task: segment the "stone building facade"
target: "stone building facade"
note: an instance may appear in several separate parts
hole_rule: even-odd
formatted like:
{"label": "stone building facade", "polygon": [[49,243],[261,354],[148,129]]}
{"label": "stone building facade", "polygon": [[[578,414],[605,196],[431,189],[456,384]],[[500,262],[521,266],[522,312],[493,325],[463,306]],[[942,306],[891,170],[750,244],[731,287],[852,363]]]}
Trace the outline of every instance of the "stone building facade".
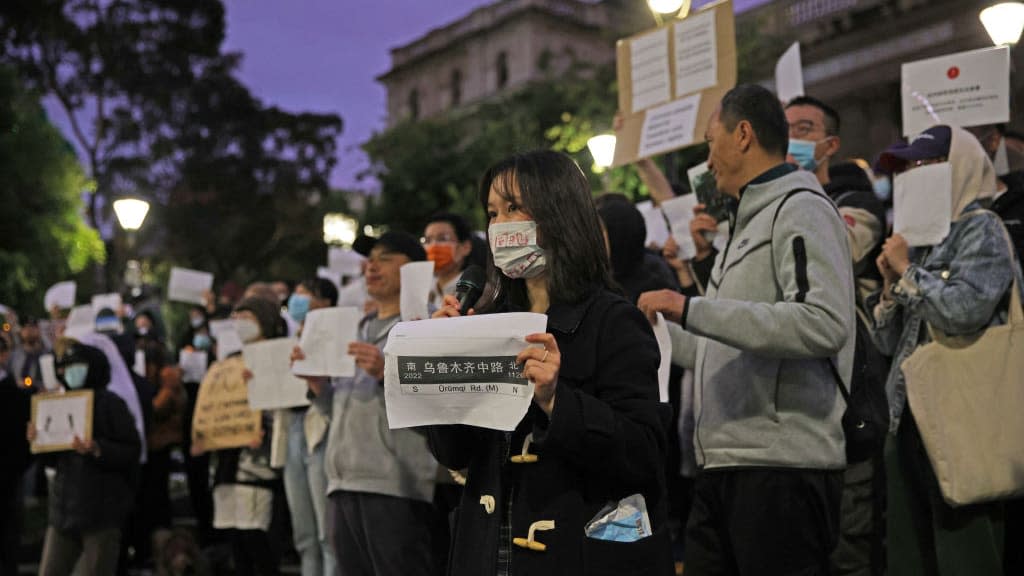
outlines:
{"label": "stone building facade", "polygon": [[564,72],[577,57],[597,64],[614,61],[614,35],[610,34],[609,12],[604,3],[575,0],[500,0],[472,12],[464,18],[430,32],[411,43],[391,50],[392,65],[389,71],[377,78],[387,89],[388,128],[404,120],[427,118],[447,111],[460,109],[521,86],[546,74]]}
{"label": "stone building facade", "polygon": [[[748,74],[739,81],[755,81],[773,88],[774,61],[791,42],[800,40],[806,93],[834,105],[842,118],[843,155],[871,158],[901,135],[900,68],[903,63],[992,45],[977,14],[993,0],[773,0],[737,14],[737,44],[744,45],[744,30],[756,35],[754,48],[746,54],[752,61],[739,63]],[[635,0],[636,5],[613,0],[498,0],[409,44],[391,50],[392,68],[377,79],[388,89],[388,128],[406,119],[426,118],[447,111],[460,109],[528,83],[551,69],[557,72],[571,65],[574,57],[597,63],[613,62],[615,40],[654,25],[653,20],[635,17],[643,0]],[[1019,73],[1013,74],[1011,103],[1020,102],[1024,86]]]}
{"label": "stone building facade", "polygon": [[[842,156],[871,159],[902,134],[900,88],[901,64],[963,51],[991,47],[992,43],[978,17],[980,10],[992,4],[992,0],[776,0],[738,15],[738,22],[753,20],[762,33],[785,42],[800,41],[806,94],[819,98],[834,107],[841,116]],[[1018,73],[1011,76],[1011,104],[1020,103],[1024,88]],[[774,86],[773,69],[766,67],[757,74],[763,85]],[[1014,47],[1012,55],[1020,52]]]}

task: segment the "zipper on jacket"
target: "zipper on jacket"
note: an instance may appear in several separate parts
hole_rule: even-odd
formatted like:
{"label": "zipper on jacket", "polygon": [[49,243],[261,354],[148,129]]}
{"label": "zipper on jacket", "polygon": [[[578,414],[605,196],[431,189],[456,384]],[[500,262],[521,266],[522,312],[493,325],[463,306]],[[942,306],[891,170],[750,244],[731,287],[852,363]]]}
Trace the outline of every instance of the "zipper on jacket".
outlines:
{"label": "zipper on jacket", "polygon": [[794,300],[799,303],[803,303],[806,299],[806,295],[809,289],[809,282],[807,272],[807,257],[805,244],[802,236],[796,236],[793,240],[793,252],[795,264],[795,271],[798,290]]}
{"label": "zipper on jacket", "polygon": [[[703,414],[703,408],[701,408],[699,415],[696,415],[694,422],[694,438],[697,450],[700,452],[701,460],[706,464],[706,457],[700,437],[700,421]],[[699,384],[701,393],[701,402],[703,405],[704,394],[703,379],[703,370],[702,370]],[[698,384],[697,381],[697,374],[694,370],[694,380],[695,388]],[[705,357],[706,359],[706,344],[704,348],[704,353],[701,360],[702,365]],[[696,406],[696,399],[694,399],[694,403]]]}

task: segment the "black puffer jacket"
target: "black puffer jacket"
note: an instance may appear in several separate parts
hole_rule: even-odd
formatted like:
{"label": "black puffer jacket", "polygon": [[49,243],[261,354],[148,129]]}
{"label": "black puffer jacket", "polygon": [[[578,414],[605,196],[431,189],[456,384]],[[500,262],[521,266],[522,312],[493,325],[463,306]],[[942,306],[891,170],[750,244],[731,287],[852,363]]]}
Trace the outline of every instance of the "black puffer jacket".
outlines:
{"label": "black puffer jacket", "polygon": [[120,527],[132,509],[139,471],[141,444],[132,416],[123,400],[106,389],[110,376],[110,367],[104,354],[97,348],[76,344],[60,361],[61,366],[84,361],[90,366],[84,387],[94,392],[92,439],[99,445],[100,456],[82,455],[74,451],[60,452],[47,458],[56,470],[49,510],[50,525],[61,531],[102,529]]}

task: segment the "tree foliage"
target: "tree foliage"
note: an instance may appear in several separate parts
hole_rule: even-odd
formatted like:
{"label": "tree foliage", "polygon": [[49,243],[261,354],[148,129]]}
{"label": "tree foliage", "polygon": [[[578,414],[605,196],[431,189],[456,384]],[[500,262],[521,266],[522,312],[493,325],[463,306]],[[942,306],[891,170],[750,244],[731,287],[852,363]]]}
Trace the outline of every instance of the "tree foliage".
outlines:
{"label": "tree foliage", "polygon": [[341,119],[335,114],[292,113],[262,104],[235,76],[241,56],[223,52],[224,8],[221,0],[13,0],[0,7],[0,34],[5,60],[17,66],[22,76],[43,92],[53,96],[67,114],[73,135],[98,186],[90,204],[90,221],[96,225],[110,224],[109,202],[97,202],[97,197],[128,193],[144,197],[155,204],[139,242],[140,248],[159,246],[148,255],[178,264],[213,271],[219,278],[234,277],[244,281],[270,273],[295,278],[306,275],[324,258],[320,235],[321,199],[329,193],[328,177],[336,161],[336,140],[342,129]]}
{"label": "tree foliage", "polygon": [[[488,165],[512,153],[537,148],[549,148],[570,154],[586,172],[595,193],[621,192],[638,202],[649,194],[631,165],[599,173],[585,145],[590,136],[610,131],[617,106],[616,65],[594,66],[576,60],[566,73],[553,73],[510,94],[490,99],[470,108],[414,122],[407,121],[375,136],[363,146],[373,162],[372,174],[381,182],[381,195],[366,217],[372,222],[392,224],[414,232],[420,229],[428,216],[436,210],[454,210],[476,219],[477,226],[483,227],[483,215],[476,198],[477,180]],[[761,22],[746,20],[736,29],[740,81],[751,82],[784,48],[780,39],[762,34]],[[605,0],[617,23],[613,35],[627,36],[655,25],[646,4],[629,0]],[[707,158],[707,146],[701,143],[672,153],[671,158],[659,158],[670,179],[688,189],[686,170]]]}
{"label": "tree foliage", "polygon": [[48,286],[82,270],[92,261],[101,261],[104,257],[103,245],[97,233],[85,225],[81,217],[82,204],[81,195],[90,184],[77,161],[73,151],[57,129],[49,123],[37,97],[18,84],[15,72],[0,66],[0,207],[0,228],[3,232],[0,244],[0,301],[20,311],[39,314],[43,307],[43,293]]}
{"label": "tree foliage", "polygon": [[486,167],[511,154],[539,148],[550,148],[566,152],[578,162],[587,174],[595,191],[613,190],[641,195],[641,185],[632,168],[615,169],[601,177],[590,170],[592,159],[586,148],[586,140],[598,133],[610,130],[617,103],[615,87],[614,65],[595,67],[578,61],[566,74],[551,74],[518,90],[477,104],[469,108],[414,122],[404,122],[370,139],[363,147],[372,160],[372,173],[381,184],[381,196],[368,212],[367,221],[385,223],[413,232],[419,231],[431,213],[441,210],[457,211],[470,218],[478,228],[483,228],[483,214],[477,199],[479,179]]}

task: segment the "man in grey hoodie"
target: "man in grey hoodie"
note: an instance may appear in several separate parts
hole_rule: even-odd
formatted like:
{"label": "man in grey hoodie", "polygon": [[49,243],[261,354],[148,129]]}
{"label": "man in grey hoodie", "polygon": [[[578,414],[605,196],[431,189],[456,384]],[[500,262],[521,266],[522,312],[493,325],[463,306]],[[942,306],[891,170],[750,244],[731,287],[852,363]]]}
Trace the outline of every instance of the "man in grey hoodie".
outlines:
{"label": "man in grey hoodie", "polygon": [[330,417],[325,457],[331,537],[340,575],[428,576],[433,568],[430,531],[433,499],[438,465],[428,448],[425,435],[411,429],[391,430],[387,422],[383,384],[384,358],[382,350],[392,327],[400,321],[401,266],[407,262],[427,260],[425,252],[416,238],[404,232],[392,231],[381,236],[370,251],[365,273],[367,292],[378,304],[376,311],[363,318],[359,326],[358,341],[349,344],[347,353],[355,358],[356,372],[353,378],[335,378],[330,385],[317,380],[311,383],[316,396],[313,402]]}
{"label": "man in grey hoodie", "polygon": [[686,539],[686,571],[690,575],[719,574],[827,574],[829,554],[836,544],[845,452],[841,419],[846,406],[839,386],[849,386],[854,348],[854,287],[845,225],[813,174],[785,163],[789,132],[783,109],[774,95],[757,85],[741,85],[728,92],[709,121],[705,137],[710,147],[708,164],[721,192],[740,200],[731,220],[731,241],[716,258],[706,296],[689,298],[670,290],[644,293],[637,304],[650,316],[661,311],[672,322],[673,362],[695,370],[695,450],[699,471]]}

